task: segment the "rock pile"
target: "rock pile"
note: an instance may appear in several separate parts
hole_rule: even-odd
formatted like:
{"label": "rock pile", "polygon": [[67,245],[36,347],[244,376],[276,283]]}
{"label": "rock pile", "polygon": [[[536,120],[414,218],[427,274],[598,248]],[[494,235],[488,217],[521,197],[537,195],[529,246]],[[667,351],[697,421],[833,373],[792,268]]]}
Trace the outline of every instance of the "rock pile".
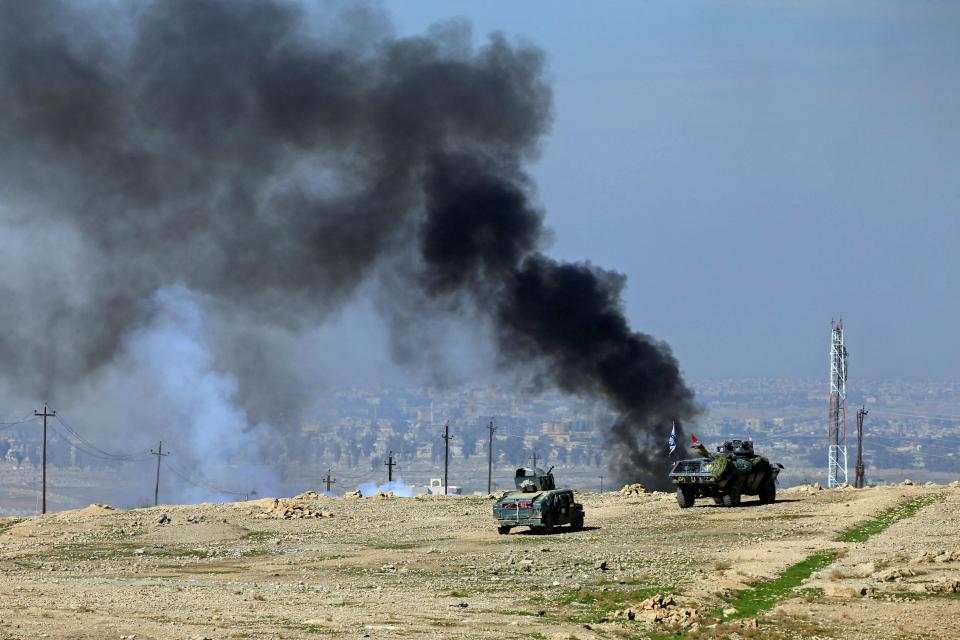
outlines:
{"label": "rock pile", "polygon": [[899,582],[907,577],[911,577],[917,575],[914,571],[908,568],[892,568],[874,574],[873,578],[878,581],[885,582]]}
{"label": "rock pile", "polygon": [[637,483],[625,485],[619,492],[624,495],[643,495],[647,493],[646,489],[643,484]]}
{"label": "rock pile", "polygon": [[699,623],[700,616],[697,609],[678,606],[672,595],[657,594],[613,615],[617,618],[632,620],[639,619],[654,624],[662,624],[674,626],[689,626]]}
{"label": "rock pile", "polygon": [[332,513],[315,509],[304,502],[294,499],[278,499],[273,500],[272,506],[262,513],[257,516],[258,518],[273,519],[290,519],[321,518],[332,517]]}
{"label": "rock pile", "polygon": [[951,552],[946,550],[939,550],[935,552],[929,551],[923,552],[916,557],[914,561],[917,563],[942,563],[960,561],[960,550],[956,550]]}
{"label": "rock pile", "polygon": [[960,580],[956,579],[945,578],[942,581],[925,585],[925,589],[929,592],[936,593],[960,593]]}

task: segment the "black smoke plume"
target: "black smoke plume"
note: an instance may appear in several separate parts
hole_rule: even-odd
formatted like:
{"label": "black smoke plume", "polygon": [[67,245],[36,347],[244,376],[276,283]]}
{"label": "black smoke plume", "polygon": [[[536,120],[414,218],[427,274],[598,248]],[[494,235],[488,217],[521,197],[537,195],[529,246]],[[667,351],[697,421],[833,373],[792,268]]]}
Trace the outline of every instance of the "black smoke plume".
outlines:
{"label": "black smoke plume", "polygon": [[[0,226],[9,268],[0,283],[0,354],[5,388],[32,397],[65,397],[116,369],[133,336],[146,332],[158,300],[180,311],[163,315],[166,328],[192,309],[172,286],[192,293],[214,329],[211,368],[234,375],[244,409],[256,422],[288,409],[309,385],[289,363],[296,334],[328,319],[366,282],[394,283],[380,294],[395,301],[416,292],[437,313],[463,313],[492,324],[502,365],[534,366],[562,390],[604,396],[623,416],[610,432],[612,466],[619,479],[662,485],[668,425],[694,417],[694,402],[668,346],[629,328],[621,303],[623,276],[587,264],[561,264],[543,255],[544,224],[523,165],[535,157],[552,114],[542,52],[495,34],[477,48],[468,27],[459,21],[435,27],[424,37],[396,38],[381,11],[367,5],[238,0],[171,0],[139,3],[36,1],[4,3],[0,35]],[[399,337],[408,327],[402,316],[388,318]]]}

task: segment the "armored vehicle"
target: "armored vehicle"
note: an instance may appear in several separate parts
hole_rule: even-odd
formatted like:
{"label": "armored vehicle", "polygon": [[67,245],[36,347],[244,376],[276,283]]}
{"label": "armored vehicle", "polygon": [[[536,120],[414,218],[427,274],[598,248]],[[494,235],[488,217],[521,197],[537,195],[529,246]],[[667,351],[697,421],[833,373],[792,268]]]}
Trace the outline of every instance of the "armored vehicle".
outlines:
{"label": "armored vehicle", "polygon": [[692,449],[700,457],[677,461],[669,474],[677,488],[676,497],[680,508],[692,507],[697,497],[711,497],[716,504],[730,507],[739,506],[742,495],[758,495],[761,503],[773,503],[776,497],[776,479],[783,466],[779,463],[771,464],[767,458],[754,454],[752,440],[729,440],[717,447],[716,453],[711,453],[694,438]]}
{"label": "armored vehicle", "polygon": [[556,489],[551,467],[547,472],[539,468],[517,468],[515,476],[516,490],[508,493],[494,504],[492,511],[500,534],[508,534],[513,527],[526,526],[539,533],[551,533],[556,526],[569,524],[574,531],[583,527],[584,519],[584,511],[582,505],[575,502],[573,491],[568,489]]}

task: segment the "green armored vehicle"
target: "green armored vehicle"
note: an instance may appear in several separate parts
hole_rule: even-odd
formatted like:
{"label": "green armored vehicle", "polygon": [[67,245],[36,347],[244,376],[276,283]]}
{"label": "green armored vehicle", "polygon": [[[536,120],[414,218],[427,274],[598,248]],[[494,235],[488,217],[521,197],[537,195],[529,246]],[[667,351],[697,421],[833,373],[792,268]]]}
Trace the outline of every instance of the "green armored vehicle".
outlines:
{"label": "green armored vehicle", "polygon": [[776,479],[783,466],[779,463],[771,464],[767,458],[754,453],[752,440],[733,440],[724,442],[715,453],[709,453],[704,446],[694,439],[693,449],[700,457],[677,461],[669,474],[677,488],[676,499],[681,508],[690,508],[698,497],[711,497],[717,505],[732,507],[739,506],[742,495],[758,495],[761,503],[773,503],[776,497]]}
{"label": "green armored vehicle", "polygon": [[498,525],[498,532],[503,535],[508,534],[513,527],[526,526],[539,533],[551,533],[555,526],[569,524],[572,530],[582,529],[584,521],[584,511],[582,505],[575,502],[573,491],[568,489],[556,489],[551,468],[546,472],[539,468],[517,468],[515,478],[516,490],[508,493],[493,505],[493,517]]}

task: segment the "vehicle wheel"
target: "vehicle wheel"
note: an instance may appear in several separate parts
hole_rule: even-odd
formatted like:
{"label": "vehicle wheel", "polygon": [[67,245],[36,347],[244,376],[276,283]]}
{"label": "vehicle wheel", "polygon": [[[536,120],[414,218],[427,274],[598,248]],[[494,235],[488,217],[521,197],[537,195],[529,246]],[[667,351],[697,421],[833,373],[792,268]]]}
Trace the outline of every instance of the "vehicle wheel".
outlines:
{"label": "vehicle wheel", "polygon": [[676,498],[680,508],[688,508],[693,506],[695,501],[695,496],[692,490],[684,487],[677,487]]}
{"label": "vehicle wheel", "polygon": [[741,495],[739,486],[735,485],[731,485],[723,494],[722,499],[724,506],[729,507],[737,507],[740,503]]}
{"label": "vehicle wheel", "polygon": [[541,522],[540,532],[548,535],[552,533],[554,527],[553,520],[552,516],[546,515],[542,517]]}
{"label": "vehicle wheel", "polygon": [[572,530],[577,531],[582,529],[584,525],[584,518],[583,514],[579,514],[570,524]]}
{"label": "vehicle wheel", "polygon": [[776,480],[771,476],[766,476],[762,483],[759,490],[759,494],[760,502],[764,504],[774,503],[776,499]]}
{"label": "vehicle wheel", "polygon": [[717,505],[723,505],[723,500],[722,496],[718,495],[714,495],[713,497],[712,495],[713,502]]}
{"label": "vehicle wheel", "polygon": [[509,534],[511,530],[511,526],[498,526],[498,533],[501,535],[507,535]]}

